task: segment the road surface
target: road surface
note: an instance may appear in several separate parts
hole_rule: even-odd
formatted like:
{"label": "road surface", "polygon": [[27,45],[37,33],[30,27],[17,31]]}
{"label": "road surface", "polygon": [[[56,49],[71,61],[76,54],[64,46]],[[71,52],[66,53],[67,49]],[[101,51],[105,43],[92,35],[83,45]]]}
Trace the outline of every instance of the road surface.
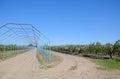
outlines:
{"label": "road surface", "polygon": [[36,56],[36,50],[34,49],[35,50],[31,50],[25,53],[24,53],[12,58],[5,61],[0,62],[0,79],[120,79],[120,71],[106,71],[97,69],[97,65],[86,59],[85,58],[73,56],[59,53],[57,53],[62,59],[61,63],[56,66],[52,68],[43,69],[41,68],[41,64],[37,61]]}

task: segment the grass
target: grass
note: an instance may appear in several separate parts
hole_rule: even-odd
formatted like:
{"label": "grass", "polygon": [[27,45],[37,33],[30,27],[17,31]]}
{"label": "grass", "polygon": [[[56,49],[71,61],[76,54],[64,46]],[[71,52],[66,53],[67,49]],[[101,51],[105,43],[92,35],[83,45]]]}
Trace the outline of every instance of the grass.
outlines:
{"label": "grass", "polygon": [[100,64],[100,69],[104,69],[107,70],[105,69],[110,70],[116,69],[120,70],[120,61],[115,59],[92,59],[92,61],[98,64],[99,66]]}
{"label": "grass", "polygon": [[77,68],[77,66],[75,65],[73,66],[72,66],[68,69],[71,70],[76,70]]}
{"label": "grass", "polygon": [[50,61],[47,62],[43,56],[42,57],[42,53],[41,55],[40,53],[37,49],[36,59],[37,57],[38,62],[42,65],[42,69],[52,68],[57,65],[57,64],[61,62],[61,60],[59,56],[60,55],[54,54],[56,53],[51,53],[51,55],[50,53],[51,57]]}
{"label": "grass", "polygon": [[47,68],[53,68],[55,66],[51,65],[46,65]]}
{"label": "grass", "polygon": [[39,52],[37,49],[37,53],[36,56],[38,60],[41,64],[44,64],[45,63],[45,59],[43,57]]}
{"label": "grass", "polygon": [[59,57],[57,54],[53,53],[51,53],[51,57],[54,58]]}
{"label": "grass", "polygon": [[42,64],[42,69],[52,68],[54,66],[47,64],[47,63],[43,57],[39,52],[37,49],[37,52],[36,57],[39,63]]}

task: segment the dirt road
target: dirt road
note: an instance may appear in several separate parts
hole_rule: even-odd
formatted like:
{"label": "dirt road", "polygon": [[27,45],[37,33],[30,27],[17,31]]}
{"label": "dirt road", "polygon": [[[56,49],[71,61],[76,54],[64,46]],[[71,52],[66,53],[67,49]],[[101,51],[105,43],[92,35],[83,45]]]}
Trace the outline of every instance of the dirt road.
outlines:
{"label": "dirt road", "polygon": [[0,63],[0,79],[120,79],[120,71],[106,71],[97,69],[97,65],[86,59],[81,57],[77,57],[69,55],[58,53],[57,54],[63,59],[61,63],[56,66],[52,68],[44,69],[42,69],[40,64],[38,62],[36,58],[36,49],[29,51],[23,54],[21,54],[15,57],[5,61],[1,62]]}

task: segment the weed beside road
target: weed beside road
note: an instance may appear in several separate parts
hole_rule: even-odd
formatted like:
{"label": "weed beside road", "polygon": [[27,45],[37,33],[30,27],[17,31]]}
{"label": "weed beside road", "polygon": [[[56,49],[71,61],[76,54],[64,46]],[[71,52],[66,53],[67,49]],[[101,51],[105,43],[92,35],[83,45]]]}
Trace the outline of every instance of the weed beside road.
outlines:
{"label": "weed beside road", "polygon": [[99,66],[103,69],[111,70],[115,69],[119,69],[120,71],[120,61],[115,59],[91,59],[92,61],[99,65],[101,65]]}

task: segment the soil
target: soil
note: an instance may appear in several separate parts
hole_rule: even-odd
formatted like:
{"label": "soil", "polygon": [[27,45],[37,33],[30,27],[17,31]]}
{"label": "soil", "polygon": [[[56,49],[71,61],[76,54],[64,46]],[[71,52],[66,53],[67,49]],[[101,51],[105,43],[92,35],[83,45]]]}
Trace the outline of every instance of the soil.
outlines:
{"label": "soil", "polygon": [[120,79],[120,71],[118,70],[109,71],[105,70],[102,70],[98,68],[99,66],[87,59],[82,57],[70,56],[72,55],[65,54],[54,52],[55,54],[59,55],[62,59],[62,61],[60,63],[53,67],[52,68],[42,69],[41,65],[36,58],[36,48],[25,53],[18,55],[17,56],[4,61],[0,62],[0,79]]}

